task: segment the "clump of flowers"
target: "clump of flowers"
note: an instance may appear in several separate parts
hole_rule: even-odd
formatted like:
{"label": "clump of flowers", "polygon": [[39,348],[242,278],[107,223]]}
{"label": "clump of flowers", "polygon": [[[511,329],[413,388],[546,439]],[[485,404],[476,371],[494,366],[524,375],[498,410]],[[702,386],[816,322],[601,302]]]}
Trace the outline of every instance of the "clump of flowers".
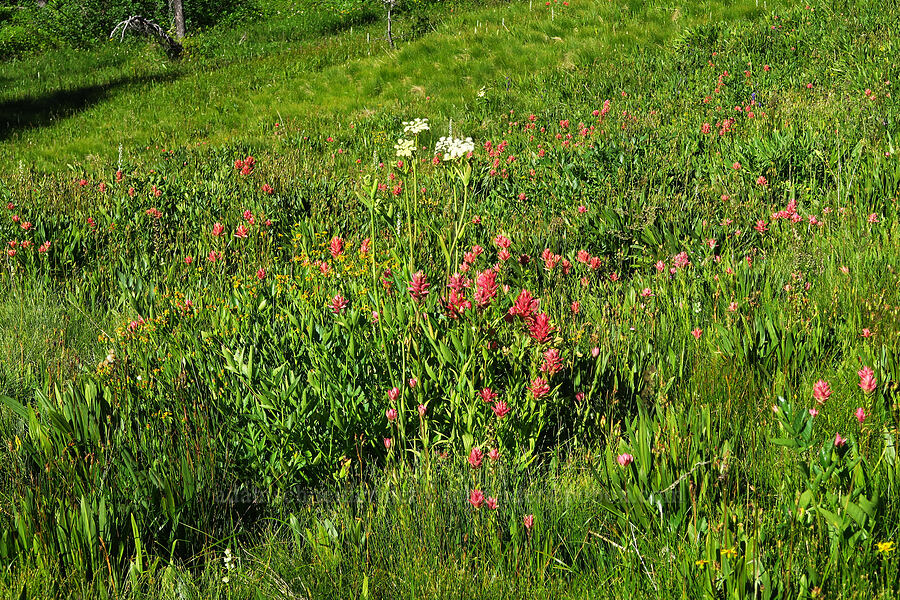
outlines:
{"label": "clump of flowers", "polygon": [[336,258],[343,253],[345,244],[343,239],[336,236],[331,239],[329,247],[332,258]]}
{"label": "clump of flowers", "polygon": [[542,312],[534,316],[529,323],[529,334],[536,342],[541,343],[547,342],[549,339],[551,334],[554,330],[550,323],[550,319],[547,314]]}
{"label": "clump of flowers", "polygon": [[397,157],[412,157],[413,153],[415,149],[415,142],[412,140],[400,138],[394,146],[395,151]]}
{"label": "clump of flowers", "polygon": [[242,160],[241,159],[235,160],[234,165],[235,170],[239,170],[242,175],[247,176],[253,173],[256,161],[254,157],[249,156]]}
{"label": "clump of flowers", "polygon": [[682,252],[674,256],[673,263],[676,269],[682,269],[686,267],[691,263],[686,252]]}
{"label": "clump of flowers", "polygon": [[335,314],[339,314],[343,312],[348,306],[348,302],[343,296],[339,295],[335,295],[332,300],[331,305],[332,312]]}
{"label": "clump of flowers", "polygon": [[506,403],[506,402],[501,400],[495,403],[492,409],[497,418],[502,419],[509,413],[511,409]]}
{"label": "clump of flowers", "polygon": [[465,156],[474,151],[474,143],[470,137],[463,139],[446,136],[440,138],[435,147],[435,153],[442,156],[443,161],[451,161]]}
{"label": "clump of flowers", "polygon": [[226,575],[222,577],[222,582],[227,584],[230,580],[230,576],[228,574],[234,569],[235,565],[235,558],[229,546],[225,551],[225,555],[223,558],[223,563],[226,571]]}
{"label": "clump of flowers", "polygon": [[482,401],[486,403],[491,403],[497,397],[497,393],[490,388],[486,387],[481,390],[478,394]]}
{"label": "clump of flowers", "polygon": [[492,301],[496,298],[498,289],[497,280],[497,271],[490,269],[480,273],[476,277],[476,282],[475,303],[478,308],[482,309],[490,305]]}
{"label": "clump of flowers", "polygon": [[405,133],[410,133],[415,135],[423,131],[429,130],[430,128],[427,118],[417,118],[410,121],[404,121],[403,124]]}
{"label": "clump of flowers", "polygon": [[474,469],[478,469],[481,465],[483,461],[484,455],[482,450],[477,447],[473,447],[471,450],[467,460],[470,466]]}
{"label": "clump of flowers", "polygon": [[543,356],[543,362],[540,369],[540,371],[546,374],[549,378],[558,373],[562,370],[562,360],[559,352],[556,348],[551,348],[546,351]]}
{"label": "clump of flowers", "polygon": [[517,297],[512,307],[509,309],[508,314],[511,318],[517,316],[527,321],[531,319],[534,313],[538,309],[539,301],[531,295],[528,290],[523,289]]}

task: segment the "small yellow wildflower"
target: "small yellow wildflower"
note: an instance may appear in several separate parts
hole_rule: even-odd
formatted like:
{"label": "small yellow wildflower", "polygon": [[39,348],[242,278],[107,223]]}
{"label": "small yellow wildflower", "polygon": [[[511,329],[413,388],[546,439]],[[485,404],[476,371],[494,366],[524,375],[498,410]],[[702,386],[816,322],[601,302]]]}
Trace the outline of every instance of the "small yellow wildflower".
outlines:
{"label": "small yellow wildflower", "polygon": [[878,552],[886,555],[893,551],[895,547],[894,541],[887,541],[885,542],[880,542],[876,543],[876,547]]}
{"label": "small yellow wildflower", "polygon": [[695,560],[695,565],[702,568],[703,567],[710,562],[707,560],[701,559],[696,561]]}
{"label": "small yellow wildflower", "polygon": [[725,556],[733,557],[737,555],[736,549],[732,548],[721,549],[721,553],[724,557]]}

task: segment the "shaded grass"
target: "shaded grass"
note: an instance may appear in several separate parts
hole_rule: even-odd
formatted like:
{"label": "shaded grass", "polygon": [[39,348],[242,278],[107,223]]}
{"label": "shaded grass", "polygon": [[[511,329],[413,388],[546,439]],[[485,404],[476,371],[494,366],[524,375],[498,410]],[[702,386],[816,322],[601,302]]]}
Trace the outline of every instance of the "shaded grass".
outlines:
{"label": "shaded grass", "polygon": [[89,314],[87,310],[60,301],[62,296],[45,289],[24,290],[6,287],[0,307],[0,394],[27,399],[26,389],[45,388],[55,382],[69,380],[79,373],[92,370],[106,352],[101,328],[116,320],[113,313]]}

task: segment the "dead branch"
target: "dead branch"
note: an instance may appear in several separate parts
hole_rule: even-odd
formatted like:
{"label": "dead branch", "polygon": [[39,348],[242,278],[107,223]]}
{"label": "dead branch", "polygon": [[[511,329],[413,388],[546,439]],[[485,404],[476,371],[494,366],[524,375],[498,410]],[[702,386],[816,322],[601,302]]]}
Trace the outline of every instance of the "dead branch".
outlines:
{"label": "dead branch", "polygon": [[118,23],[112,31],[109,38],[112,39],[120,32],[120,41],[124,40],[125,33],[130,30],[138,34],[156,39],[164,48],[170,59],[174,60],[180,57],[183,51],[182,45],[178,42],[170,37],[162,27],[150,20],[138,15],[134,15]]}

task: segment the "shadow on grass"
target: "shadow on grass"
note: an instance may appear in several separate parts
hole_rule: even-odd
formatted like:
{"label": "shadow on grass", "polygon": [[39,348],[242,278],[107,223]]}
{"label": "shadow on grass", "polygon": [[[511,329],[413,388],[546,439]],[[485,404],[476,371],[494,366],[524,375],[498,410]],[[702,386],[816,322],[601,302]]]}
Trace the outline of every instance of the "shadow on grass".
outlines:
{"label": "shadow on grass", "polygon": [[84,86],[52,91],[39,95],[30,95],[10,100],[0,101],[0,141],[6,140],[21,131],[47,126],[77,114],[108,98],[121,88],[174,81],[180,76],[176,73],[131,77],[121,77],[103,84]]}

